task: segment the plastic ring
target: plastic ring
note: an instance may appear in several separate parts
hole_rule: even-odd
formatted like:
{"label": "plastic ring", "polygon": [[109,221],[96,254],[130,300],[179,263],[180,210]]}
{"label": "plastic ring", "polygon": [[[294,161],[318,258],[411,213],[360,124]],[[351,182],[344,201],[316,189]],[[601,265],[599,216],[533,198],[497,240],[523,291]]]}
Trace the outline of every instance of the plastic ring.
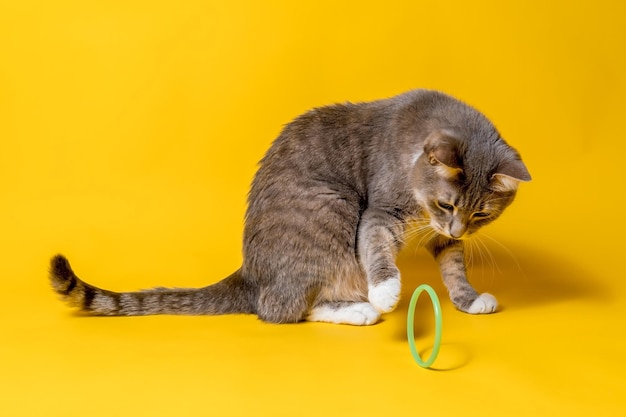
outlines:
{"label": "plastic ring", "polygon": [[[442,319],[440,303],[437,295],[433,288],[425,283],[415,289],[409,304],[407,327],[407,335],[410,349],[413,357],[419,366],[426,368],[430,367],[434,362],[438,355],[441,346],[442,328]],[[424,290],[429,294],[433,307],[435,322],[435,338],[433,348],[429,358],[423,361],[416,348],[414,333],[414,319],[416,304],[419,297]]]}

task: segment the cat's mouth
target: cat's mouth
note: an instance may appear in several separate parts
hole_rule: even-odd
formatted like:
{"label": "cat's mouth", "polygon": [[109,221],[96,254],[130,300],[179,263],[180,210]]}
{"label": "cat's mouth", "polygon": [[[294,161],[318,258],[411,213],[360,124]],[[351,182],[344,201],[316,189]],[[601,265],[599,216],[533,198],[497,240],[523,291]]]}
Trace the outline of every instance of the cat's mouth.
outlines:
{"label": "cat's mouth", "polygon": [[455,240],[459,241],[468,239],[470,234],[468,231],[464,231],[458,236],[453,235],[450,231],[448,227],[445,228],[440,226],[439,224],[431,224],[431,226],[435,232],[449,239]]}
{"label": "cat's mouth", "polygon": [[467,239],[465,235],[457,237],[451,236],[450,234],[446,233],[441,233],[437,232],[441,235],[449,239],[455,240],[459,241]]}

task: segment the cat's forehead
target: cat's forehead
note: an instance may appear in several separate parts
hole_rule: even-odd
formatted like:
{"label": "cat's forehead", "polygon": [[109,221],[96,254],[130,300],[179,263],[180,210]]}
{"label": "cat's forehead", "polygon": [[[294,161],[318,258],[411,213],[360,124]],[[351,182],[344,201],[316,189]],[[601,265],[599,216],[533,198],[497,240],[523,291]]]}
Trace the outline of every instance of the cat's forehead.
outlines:
{"label": "cat's forehead", "polygon": [[440,183],[438,193],[438,197],[451,202],[458,206],[469,207],[482,207],[492,198],[493,192],[490,186],[490,181],[485,175],[481,178],[475,176],[472,178],[465,177],[461,179],[451,180]]}
{"label": "cat's forehead", "polygon": [[478,140],[471,141],[464,146],[460,156],[462,167],[463,176],[459,179],[463,181],[461,185],[468,193],[476,195],[489,191],[493,176],[496,172],[503,161],[510,157],[511,149],[495,131],[492,136],[487,138],[483,137]]}

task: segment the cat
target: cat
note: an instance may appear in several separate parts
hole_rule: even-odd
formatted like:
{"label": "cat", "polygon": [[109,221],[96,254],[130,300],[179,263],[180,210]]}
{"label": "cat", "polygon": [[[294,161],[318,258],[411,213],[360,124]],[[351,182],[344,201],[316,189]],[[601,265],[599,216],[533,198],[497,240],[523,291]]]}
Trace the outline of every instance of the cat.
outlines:
{"label": "cat", "polygon": [[94,287],[78,278],[63,255],[57,255],[51,260],[50,278],[54,290],[71,305],[93,315],[118,316],[162,314],[212,315],[235,313],[255,314],[263,321],[273,323],[294,323],[306,320],[370,326],[396,307],[400,296],[402,278],[394,261],[407,233],[412,227],[421,232],[427,249],[437,261],[450,298],[458,310],[472,314],[493,313],[498,305],[495,297],[487,293],[479,294],[467,280],[463,242],[481,228],[495,220],[514,199],[519,183],[531,180],[531,176],[516,150],[507,145],[491,122],[477,110],[446,94],[430,90],[413,90],[391,98],[355,104],[348,103],[316,108],[298,117],[284,128],[262,159],[249,191],[243,240],[243,262],[241,268],[218,283],[197,289],[156,289],[119,293]]}

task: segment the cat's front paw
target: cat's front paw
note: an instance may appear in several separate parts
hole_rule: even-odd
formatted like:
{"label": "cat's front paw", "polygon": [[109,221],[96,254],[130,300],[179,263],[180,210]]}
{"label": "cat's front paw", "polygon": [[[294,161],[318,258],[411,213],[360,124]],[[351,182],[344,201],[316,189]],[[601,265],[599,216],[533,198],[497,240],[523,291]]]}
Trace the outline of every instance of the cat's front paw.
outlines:
{"label": "cat's front paw", "polygon": [[390,278],[375,286],[370,287],[368,295],[368,298],[371,304],[381,313],[386,313],[395,309],[400,297],[401,283],[399,278]]}
{"label": "cat's front paw", "polygon": [[482,293],[476,298],[467,311],[468,313],[473,314],[487,314],[492,313],[496,311],[498,306],[498,302],[494,296],[488,293]]}

